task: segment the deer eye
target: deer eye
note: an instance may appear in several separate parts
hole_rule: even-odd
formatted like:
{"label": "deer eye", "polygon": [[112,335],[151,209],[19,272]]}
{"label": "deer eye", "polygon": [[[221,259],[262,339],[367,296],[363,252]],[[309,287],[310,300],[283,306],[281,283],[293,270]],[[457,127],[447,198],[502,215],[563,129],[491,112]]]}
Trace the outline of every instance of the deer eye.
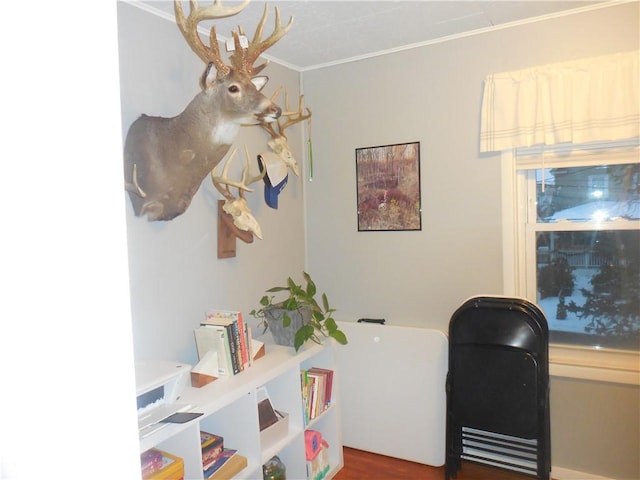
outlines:
{"label": "deer eye", "polygon": [[229,85],[228,91],[231,93],[235,93],[239,92],[240,89],[239,88],[237,85],[231,85],[230,87]]}

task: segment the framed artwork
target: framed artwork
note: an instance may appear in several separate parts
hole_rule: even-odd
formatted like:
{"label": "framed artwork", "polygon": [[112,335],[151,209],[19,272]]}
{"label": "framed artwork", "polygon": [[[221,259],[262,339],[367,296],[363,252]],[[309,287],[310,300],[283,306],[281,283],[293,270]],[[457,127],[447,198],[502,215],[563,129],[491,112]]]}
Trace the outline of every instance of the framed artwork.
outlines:
{"label": "framed artwork", "polygon": [[407,143],[363,148],[356,148],[357,201],[358,231],[394,231],[421,230],[420,154],[420,142]]}

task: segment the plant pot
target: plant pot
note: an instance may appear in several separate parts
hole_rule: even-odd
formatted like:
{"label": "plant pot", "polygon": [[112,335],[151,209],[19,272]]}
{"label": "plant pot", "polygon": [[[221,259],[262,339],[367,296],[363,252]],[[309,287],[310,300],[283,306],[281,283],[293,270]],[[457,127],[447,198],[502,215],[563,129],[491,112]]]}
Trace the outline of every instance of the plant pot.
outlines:
{"label": "plant pot", "polygon": [[[305,324],[310,322],[312,312],[308,309],[293,310],[293,311],[277,308],[265,310],[265,317],[267,321],[269,329],[274,339],[275,343],[279,345],[293,347],[296,332]],[[291,322],[289,326],[283,327],[283,319],[285,312],[291,318]]]}

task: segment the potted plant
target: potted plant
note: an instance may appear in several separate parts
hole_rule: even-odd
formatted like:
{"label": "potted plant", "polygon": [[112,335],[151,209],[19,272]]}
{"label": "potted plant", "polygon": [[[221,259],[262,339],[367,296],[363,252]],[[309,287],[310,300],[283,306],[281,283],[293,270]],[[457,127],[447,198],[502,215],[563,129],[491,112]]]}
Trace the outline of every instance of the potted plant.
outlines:
{"label": "potted plant", "polygon": [[323,292],[321,305],[315,298],[317,291],[316,286],[308,273],[302,272],[306,284],[304,288],[290,277],[286,280],[287,286],[279,286],[268,289],[266,293],[276,293],[285,292],[286,299],[276,300],[276,295],[266,295],[261,298],[260,303],[261,307],[250,312],[252,316],[259,319],[263,326],[271,331],[277,344],[294,347],[297,352],[308,339],[321,344],[323,338],[331,337],[341,344],[347,344],[347,337],[338,327],[336,322],[332,316],[335,310],[329,306],[327,295]]}

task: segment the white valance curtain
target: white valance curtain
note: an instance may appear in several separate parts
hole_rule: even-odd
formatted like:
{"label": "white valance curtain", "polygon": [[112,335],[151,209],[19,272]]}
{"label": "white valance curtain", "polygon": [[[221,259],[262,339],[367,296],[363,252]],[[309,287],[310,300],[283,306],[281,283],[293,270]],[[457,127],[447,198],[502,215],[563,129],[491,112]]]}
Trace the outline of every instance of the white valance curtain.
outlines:
{"label": "white valance curtain", "polygon": [[626,139],[640,136],[640,102],[639,51],[610,55],[535,67],[523,70],[489,75],[486,79],[483,97],[480,145],[480,152],[497,151],[536,145],[553,145],[566,142],[581,143]]}

